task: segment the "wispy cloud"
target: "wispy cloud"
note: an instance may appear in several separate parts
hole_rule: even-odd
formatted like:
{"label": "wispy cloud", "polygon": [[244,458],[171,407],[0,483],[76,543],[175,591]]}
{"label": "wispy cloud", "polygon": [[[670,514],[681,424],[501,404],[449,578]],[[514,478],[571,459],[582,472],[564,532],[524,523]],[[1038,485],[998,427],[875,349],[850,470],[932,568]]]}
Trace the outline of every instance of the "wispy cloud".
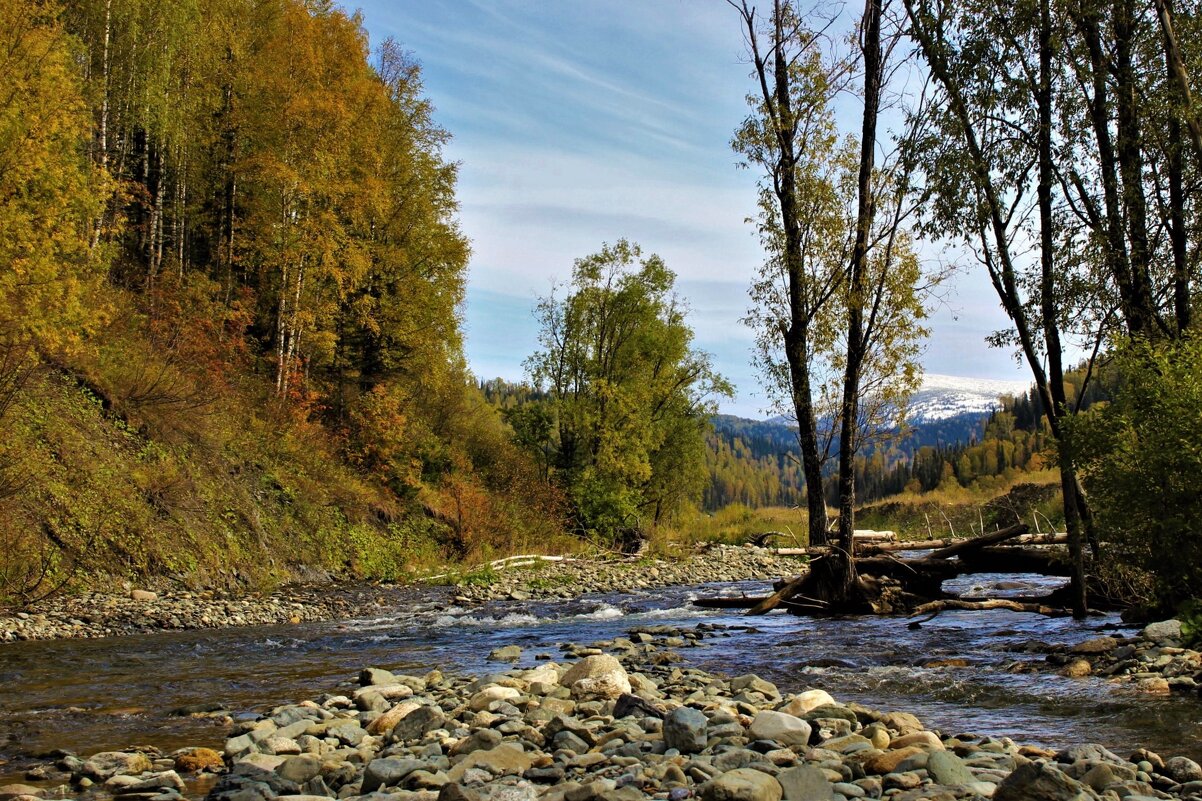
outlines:
{"label": "wispy cloud", "polygon": [[[427,93],[438,109],[436,119],[454,135],[446,155],[460,162],[461,224],[474,245],[466,314],[467,356],[479,376],[521,377],[521,361],[534,350],[537,334],[531,311],[535,298],[569,275],[572,262],[623,236],[662,256],[678,275],[679,293],[689,301],[697,344],[714,354],[718,368],[739,386],[740,397],[724,409],[754,416],[763,406],[749,363],[751,334],[740,322],[748,306],[746,288],[764,256],[744,219],[755,212],[755,176],[735,169],[729,139],[747,112],[744,98],[751,86],[741,30],[733,10],[718,0],[600,0],[556,2],[521,0],[430,0],[403,2],[361,1],[365,24],[375,42],[391,35],[423,61]],[[1008,356],[985,348],[982,337],[1005,322],[985,283],[968,279],[953,306],[965,312],[959,317],[944,309],[933,323],[937,339],[928,350],[927,363],[934,372],[963,375],[1010,375]],[[849,100],[838,112],[855,116],[856,104]]]}

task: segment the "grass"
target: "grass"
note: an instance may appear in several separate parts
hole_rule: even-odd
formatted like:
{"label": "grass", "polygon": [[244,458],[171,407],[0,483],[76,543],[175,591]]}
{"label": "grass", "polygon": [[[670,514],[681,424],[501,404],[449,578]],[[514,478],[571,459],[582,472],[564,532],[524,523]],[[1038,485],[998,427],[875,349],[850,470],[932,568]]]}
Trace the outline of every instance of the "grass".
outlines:
{"label": "grass", "polygon": [[[925,493],[905,493],[859,508],[856,517],[856,528],[895,531],[901,540],[969,536],[1020,522],[1028,523],[1034,531],[1063,530],[1063,517],[1058,490],[1060,478],[1054,470],[1042,470],[967,488],[958,486],[941,488]],[[751,508],[738,503],[713,513],[695,512],[671,527],[661,527],[652,536],[653,551],[664,556],[679,555],[702,543],[742,544],[758,534],[775,531],[785,534],[770,541],[774,547],[805,547],[808,543],[808,517],[805,509],[786,507]]]}
{"label": "grass", "polygon": [[1063,513],[1060,504],[1058,474],[1050,469],[1016,476],[987,486],[940,488],[927,493],[905,493],[862,507],[857,513],[857,527],[896,531],[900,539],[917,539],[970,536],[1018,523],[1028,523],[1033,531],[1063,530]]}
{"label": "grass", "polygon": [[697,544],[742,544],[755,535],[773,531],[783,532],[786,536],[773,541],[777,546],[804,547],[807,541],[807,512],[803,509],[784,507],[769,507],[753,508],[740,504],[733,504],[711,514],[695,511],[671,526],[660,527],[652,533],[652,552],[662,556],[671,557],[690,550]]}

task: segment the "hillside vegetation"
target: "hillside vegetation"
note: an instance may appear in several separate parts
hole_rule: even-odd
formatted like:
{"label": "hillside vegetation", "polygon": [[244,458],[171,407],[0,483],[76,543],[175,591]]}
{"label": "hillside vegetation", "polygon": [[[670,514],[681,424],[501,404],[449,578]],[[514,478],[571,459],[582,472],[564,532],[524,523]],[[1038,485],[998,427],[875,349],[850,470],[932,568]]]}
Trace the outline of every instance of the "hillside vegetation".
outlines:
{"label": "hillside vegetation", "polygon": [[0,545],[0,602],[23,603],[74,578],[170,576],[194,582],[264,584],[323,570],[372,577],[395,577],[435,559],[475,559],[538,542],[540,551],[564,547],[559,496],[517,446],[464,367],[459,320],[469,245],[456,224],[455,167],[440,155],[448,134],[435,124],[415,59],[387,41],[371,52],[359,20],[325,5],[289,0],[211,0],[179,5],[80,0],[59,4],[19,0],[0,9],[0,155]]}

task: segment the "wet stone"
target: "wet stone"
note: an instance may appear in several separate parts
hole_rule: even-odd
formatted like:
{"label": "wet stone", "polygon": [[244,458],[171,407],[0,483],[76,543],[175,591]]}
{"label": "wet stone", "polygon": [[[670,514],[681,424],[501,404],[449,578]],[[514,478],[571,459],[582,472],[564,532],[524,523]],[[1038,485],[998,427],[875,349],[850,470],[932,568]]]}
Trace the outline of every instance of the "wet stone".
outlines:
{"label": "wet stone", "polygon": [[781,801],[783,794],[782,788],[775,778],[757,770],[742,768],[723,773],[704,785],[699,794],[703,801]]}
{"label": "wet stone", "polygon": [[685,754],[698,753],[706,748],[708,737],[708,721],[704,713],[690,707],[680,707],[668,715],[664,720],[663,733],[665,743],[668,748],[674,748]]}
{"label": "wet stone", "polygon": [[784,801],[829,801],[834,798],[835,788],[822,770],[811,766],[796,766],[780,772],[776,778],[782,789]]}
{"label": "wet stone", "polygon": [[1202,781],[1202,767],[1196,762],[1186,757],[1176,756],[1165,761],[1163,772],[1177,782],[1182,784],[1197,781]]}
{"label": "wet stone", "polygon": [[925,768],[935,782],[940,785],[951,786],[967,785],[975,781],[975,777],[971,771],[957,755],[947,751],[933,751],[927,758]]}

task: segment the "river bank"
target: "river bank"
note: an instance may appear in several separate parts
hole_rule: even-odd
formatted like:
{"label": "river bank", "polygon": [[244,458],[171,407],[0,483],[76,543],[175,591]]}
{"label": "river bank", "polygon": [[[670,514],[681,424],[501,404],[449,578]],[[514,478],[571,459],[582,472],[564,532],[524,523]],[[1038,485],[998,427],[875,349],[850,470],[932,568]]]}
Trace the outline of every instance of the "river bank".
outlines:
{"label": "river bank", "polygon": [[0,798],[116,797],[120,801],[167,801],[205,795],[211,801],[263,801],[307,795],[306,801],[385,796],[393,801],[573,801],[701,798],[705,801],[765,801],[854,798],[1045,800],[1202,798],[1202,768],[1193,760],[1134,747],[1118,753],[1093,743],[1053,749],[924,725],[915,715],[839,700],[839,693],[813,689],[790,693],[753,674],[729,677],[680,664],[680,651],[731,635],[728,627],[704,623],[691,627],[637,626],[617,637],[587,645],[564,643],[556,662],[527,653],[516,642],[497,647],[489,658],[523,664],[482,676],[452,675],[436,669],[417,676],[370,667],[360,671],[357,688],[318,695],[233,725],[222,749],[184,748],[164,753],[146,747],[78,757],[64,754],[32,770],[38,785],[0,787]]}
{"label": "river bank", "polygon": [[680,560],[647,559],[603,560],[580,558],[501,570],[468,571],[451,577],[460,583],[436,585],[420,582],[409,584],[338,581],[284,586],[271,594],[176,589],[161,583],[153,590],[118,584],[113,590],[50,598],[21,613],[0,617],[0,641],[109,637],[165,631],[314,622],[366,618],[433,596],[449,606],[480,603],[501,598],[517,600],[574,598],[591,593],[626,592],[675,585],[755,579],[772,580],[797,572],[803,564],[795,558],[777,556],[762,548],[719,545]]}

